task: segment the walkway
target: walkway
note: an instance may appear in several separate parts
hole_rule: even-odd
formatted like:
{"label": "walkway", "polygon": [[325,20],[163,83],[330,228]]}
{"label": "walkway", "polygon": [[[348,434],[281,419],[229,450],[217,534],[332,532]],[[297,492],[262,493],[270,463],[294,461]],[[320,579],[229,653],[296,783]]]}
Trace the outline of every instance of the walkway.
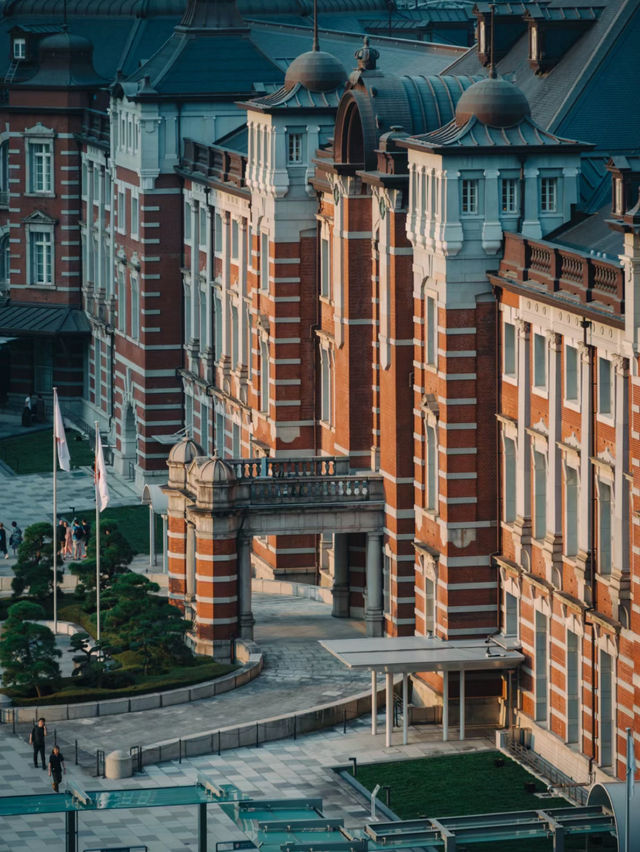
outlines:
{"label": "walkway", "polygon": [[254,596],[255,638],[265,656],[265,666],[262,675],[248,685],[220,696],[191,703],[141,712],[55,723],[58,737],[68,752],[77,738],[80,750],[94,757],[96,749],[110,751],[172,739],[178,736],[214,730],[230,725],[257,721],[288,712],[294,713],[365,691],[371,682],[368,673],[352,673],[320,646],[318,640],[324,638],[350,638],[363,636],[365,626],[358,621],[332,618],[328,604],[304,598],[260,594]]}

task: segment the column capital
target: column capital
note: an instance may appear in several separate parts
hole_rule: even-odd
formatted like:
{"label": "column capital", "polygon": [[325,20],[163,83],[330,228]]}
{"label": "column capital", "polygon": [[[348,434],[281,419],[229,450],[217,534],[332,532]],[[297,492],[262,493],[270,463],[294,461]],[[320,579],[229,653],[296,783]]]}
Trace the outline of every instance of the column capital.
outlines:
{"label": "column capital", "polygon": [[616,374],[620,376],[625,377],[629,375],[629,359],[618,353],[612,355],[612,362],[614,366]]}
{"label": "column capital", "polygon": [[552,330],[547,330],[546,335],[549,347],[552,351],[561,351],[562,345],[562,335]]}
{"label": "column capital", "polygon": [[531,324],[523,319],[519,318],[514,319],[514,324],[519,337],[523,339],[528,339],[530,332],[531,328]]}

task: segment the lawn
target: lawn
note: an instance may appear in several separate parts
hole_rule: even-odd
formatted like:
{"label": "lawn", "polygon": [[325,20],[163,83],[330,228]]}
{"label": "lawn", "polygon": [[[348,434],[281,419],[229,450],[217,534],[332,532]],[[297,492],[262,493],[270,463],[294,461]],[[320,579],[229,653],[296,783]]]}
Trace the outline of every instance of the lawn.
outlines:
{"label": "lawn", "polygon": [[[120,532],[128,542],[135,554],[143,553],[149,553],[149,508],[140,504],[130,506],[120,507],[107,507],[101,514],[101,527],[110,522],[116,524]],[[155,541],[158,567],[158,571],[162,571],[162,520],[159,515],[155,515]],[[92,528],[92,533],[95,532],[95,510],[80,512],[81,517],[86,518]],[[62,517],[69,521],[73,519],[69,513],[59,513],[59,517]]]}
{"label": "lawn", "polygon": [[[0,459],[4,462],[17,474],[47,473],[52,471],[53,463],[53,452],[52,448],[53,436],[52,429],[45,429],[0,440]],[[72,469],[93,464],[93,453],[90,443],[74,430],[67,429],[66,434],[70,452]]]}
{"label": "lawn", "polygon": [[[485,751],[464,754],[366,765],[358,765],[357,780],[370,791],[378,784],[391,786],[391,809],[402,819],[432,818],[518,810],[534,810],[569,807],[569,803],[561,798],[539,798],[533,793],[525,792],[524,782],[535,781],[537,792],[544,792],[546,787],[519,764],[496,751]],[[500,843],[500,852],[541,852],[552,849],[552,842],[546,840]],[[567,838],[566,849],[584,849],[584,839]],[[495,849],[495,845],[480,843],[473,846],[477,851]],[[502,758],[504,765],[496,767],[496,758]],[[381,801],[386,801],[381,793]]]}

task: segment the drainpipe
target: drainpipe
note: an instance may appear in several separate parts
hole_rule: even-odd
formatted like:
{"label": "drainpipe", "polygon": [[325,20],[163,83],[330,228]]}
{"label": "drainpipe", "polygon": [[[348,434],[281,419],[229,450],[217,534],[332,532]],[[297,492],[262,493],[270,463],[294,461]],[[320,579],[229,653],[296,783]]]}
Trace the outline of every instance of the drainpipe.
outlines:
{"label": "drainpipe", "polygon": [[516,231],[521,234],[525,211],[525,185],[524,168],[525,158],[521,155],[519,158],[520,165],[519,180],[520,196],[519,213]]}

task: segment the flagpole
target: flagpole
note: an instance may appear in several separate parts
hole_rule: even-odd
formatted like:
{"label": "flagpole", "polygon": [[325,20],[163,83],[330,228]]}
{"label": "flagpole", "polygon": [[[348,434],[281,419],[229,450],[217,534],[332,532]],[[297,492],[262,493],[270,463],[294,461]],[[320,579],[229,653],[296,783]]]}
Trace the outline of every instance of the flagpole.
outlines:
{"label": "flagpole", "polygon": [[101,574],[100,565],[100,507],[99,490],[98,452],[100,444],[99,423],[95,420],[95,447],[94,470],[96,513],[96,597],[97,613],[96,626],[97,624],[96,639],[99,643],[101,638],[100,613],[100,578]]}
{"label": "flagpole", "polygon": [[631,799],[633,795],[634,789],[636,765],[635,760],[635,748],[633,735],[631,727],[626,727],[626,734],[627,743],[626,756],[626,768],[625,823],[625,837],[624,852],[630,852],[630,821]]}
{"label": "flagpole", "polygon": [[52,456],[53,468],[53,535],[52,539],[53,545],[53,612],[54,634],[57,634],[57,528],[57,429],[56,424],[57,388],[53,387],[53,402],[54,404]]}

